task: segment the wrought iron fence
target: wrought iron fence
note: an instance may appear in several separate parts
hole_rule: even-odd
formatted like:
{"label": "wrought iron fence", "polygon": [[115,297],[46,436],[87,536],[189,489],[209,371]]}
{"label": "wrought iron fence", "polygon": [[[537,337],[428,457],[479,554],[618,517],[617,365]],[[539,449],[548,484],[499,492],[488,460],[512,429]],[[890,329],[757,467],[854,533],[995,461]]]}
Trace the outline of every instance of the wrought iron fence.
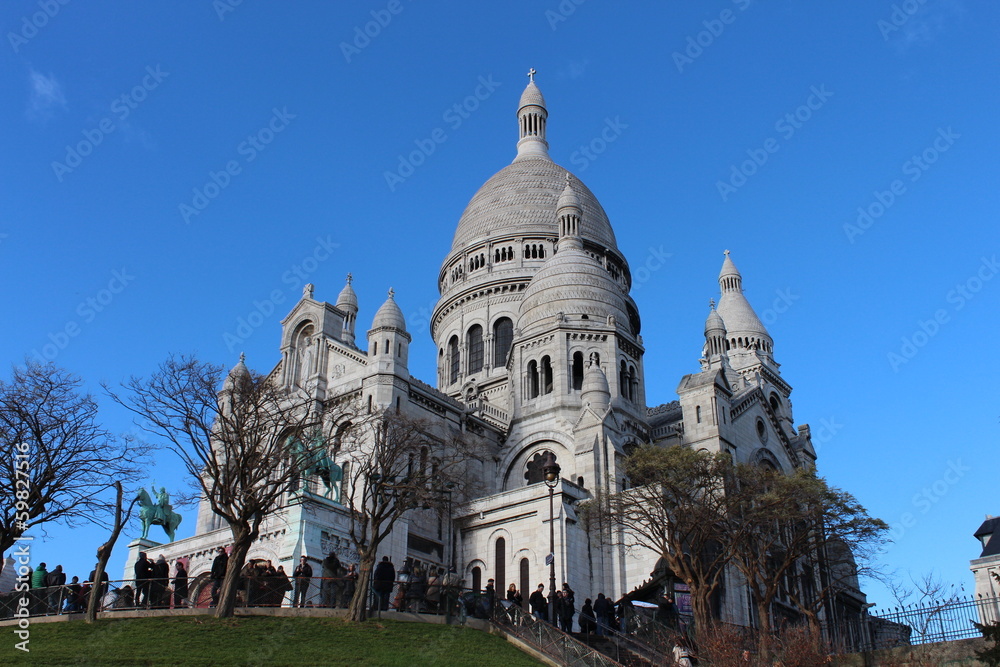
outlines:
{"label": "wrought iron fence", "polygon": [[904,606],[871,611],[867,620],[871,648],[881,648],[911,644],[920,644],[969,638],[980,637],[981,633],[974,627],[973,622],[988,624],[1000,621],[1000,597],[953,598],[943,601],[935,601],[919,605]]}

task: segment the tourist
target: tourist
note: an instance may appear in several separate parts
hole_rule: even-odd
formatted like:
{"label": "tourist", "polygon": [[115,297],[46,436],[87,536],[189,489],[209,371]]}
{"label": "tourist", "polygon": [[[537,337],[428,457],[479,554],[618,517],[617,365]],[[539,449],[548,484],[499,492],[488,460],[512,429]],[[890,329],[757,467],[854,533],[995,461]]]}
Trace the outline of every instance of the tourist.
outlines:
{"label": "tourist", "polygon": [[392,608],[398,611],[406,611],[406,594],[409,584],[412,571],[412,559],[407,556],[402,566],[396,573],[397,587],[396,593],[392,604]]}
{"label": "tourist", "polygon": [[95,567],[89,575],[82,594],[84,599],[83,601],[84,607],[89,603],[88,596],[95,590],[98,597],[97,611],[101,611],[103,607],[103,602],[109,587],[109,576],[106,571],[102,571],[100,584],[95,588],[97,574],[97,570],[101,564],[95,562]]}
{"label": "tourist", "polygon": [[506,592],[506,599],[511,602],[516,606],[523,607],[523,597],[519,590],[516,587],[514,583],[511,583]]}
{"label": "tourist", "polygon": [[307,558],[304,554],[300,559],[299,563],[293,572],[294,586],[292,607],[305,607],[312,576],[312,569]]}
{"label": "tourist", "polygon": [[213,561],[210,571],[210,577],[212,581],[211,598],[211,606],[215,607],[218,603],[219,590],[220,591],[228,566],[228,556],[224,547],[217,547],[217,554]]}
{"label": "tourist", "polygon": [[286,572],[284,571],[283,566],[279,565],[274,576],[275,587],[276,591],[274,601],[274,605],[279,607],[283,606],[284,600],[288,592],[293,590],[293,586]]}
{"label": "tourist", "polygon": [[530,595],[529,600],[533,614],[540,620],[548,620],[547,612],[548,610],[548,603],[544,594],[544,584],[540,583],[534,592]]}
{"label": "tourist", "polygon": [[322,562],[321,601],[322,606],[330,608],[335,606],[338,590],[340,586],[339,578],[342,573],[342,567],[338,557],[332,550]]}
{"label": "tourist", "polygon": [[443,568],[432,568],[430,577],[428,578],[427,589],[425,596],[428,611],[435,612],[440,610],[442,579],[444,572]]}
{"label": "tourist", "polygon": [[395,569],[389,557],[390,556],[383,556],[382,560],[375,568],[373,575],[373,589],[376,594],[376,598],[375,603],[379,611],[386,611],[389,607],[389,601],[396,575]]}
{"label": "tourist", "polygon": [[419,613],[422,609],[427,588],[427,579],[423,567],[417,563],[413,568],[405,596],[405,606],[407,610]]}
{"label": "tourist", "polygon": [[677,608],[673,598],[669,593],[664,593],[658,603],[656,612],[654,618],[668,627],[676,630],[678,622],[679,616]]}
{"label": "tourist", "polygon": [[163,554],[160,554],[155,562],[151,563],[151,570],[152,578],[150,587],[152,604],[153,608],[165,608],[169,607],[169,566]]}
{"label": "tourist", "polygon": [[599,593],[597,599],[594,603],[593,610],[597,623],[597,635],[603,635],[608,634],[611,618],[614,612],[614,608],[611,602],[603,593]]}
{"label": "tourist", "polygon": [[182,560],[177,560],[175,575],[173,581],[173,605],[175,609],[186,607],[186,599],[188,596],[188,573]]}
{"label": "tourist", "polygon": [[135,604],[137,607],[144,606],[148,607],[150,604],[151,580],[153,575],[152,563],[149,561],[145,552],[139,552],[137,561],[134,565],[135,595]]}
{"label": "tourist", "polygon": [[348,608],[355,594],[358,577],[357,567],[353,563],[348,566],[346,574],[344,576],[342,595],[338,605],[344,608]]}
{"label": "tourist", "polygon": [[579,624],[581,633],[592,634],[596,632],[596,617],[593,608],[591,598],[586,598],[580,613]]}
{"label": "tourist", "polygon": [[567,633],[572,633],[573,619],[575,613],[575,593],[569,588],[568,584],[564,583],[562,592],[561,605],[559,611],[559,621],[561,629]]}
{"label": "tourist", "polygon": [[61,565],[57,565],[53,570],[46,575],[45,581],[45,585],[47,589],[47,606],[50,611],[61,612],[62,601],[64,594],[63,588],[66,582],[66,577]]}
{"label": "tourist", "polygon": [[448,617],[455,612],[458,603],[462,581],[458,576],[454,566],[450,566],[447,573],[442,581],[443,603],[445,606],[445,612]]}
{"label": "tourist", "polygon": [[70,583],[65,587],[66,593],[66,599],[64,609],[67,613],[77,612],[81,611],[81,595],[82,587],[77,576],[73,576]]}
{"label": "tourist", "polygon": [[672,656],[675,664],[679,667],[692,667],[693,665],[691,652],[686,639],[681,637],[677,639],[672,651]]}

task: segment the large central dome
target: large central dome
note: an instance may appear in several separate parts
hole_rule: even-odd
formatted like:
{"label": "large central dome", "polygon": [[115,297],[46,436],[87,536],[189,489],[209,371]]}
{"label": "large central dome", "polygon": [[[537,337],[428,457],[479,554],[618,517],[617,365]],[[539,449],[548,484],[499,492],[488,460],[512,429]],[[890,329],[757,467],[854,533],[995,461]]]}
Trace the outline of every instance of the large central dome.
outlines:
{"label": "large central dome", "polygon": [[[558,236],[558,226],[556,214],[557,202],[566,182],[566,170],[545,157],[521,157],[498,172],[485,183],[473,197],[461,217],[452,244],[453,252],[499,235],[548,233],[554,237]],[[616,240],[606,213],[592,192],[577,179],[577,190],[583,213],[581,235],[586,240],[617,250]]]}

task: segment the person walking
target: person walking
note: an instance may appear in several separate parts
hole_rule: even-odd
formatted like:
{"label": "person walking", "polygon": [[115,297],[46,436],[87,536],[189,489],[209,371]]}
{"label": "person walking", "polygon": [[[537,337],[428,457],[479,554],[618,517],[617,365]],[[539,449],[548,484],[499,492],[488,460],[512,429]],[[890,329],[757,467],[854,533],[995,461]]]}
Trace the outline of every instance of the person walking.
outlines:
{"label": "person walking", "polygon": [[573,618],[575,614],[575,593],[569,588],[568,584],[564,583],[562,593],[560,610],[559,611],[559,621],[561,629],[567,633],[571,633],[573,625]]}
{"label": "person walking", "polygon": [[217,554],[213,561],[210,573],[210,577],[213,581],[211,592],[211,606],[215,607],[218,603],[218,597],[228,566],[228,555],[224,547],[219,546],[217,550]]}
{"label": "person walking", "polygon": [[593,610],[597,623],[597,635],[607,635],[610,628],[610,619],[614,611],[611,601],[605,597],[604,593],[599,593],[597,599],[594,603]]}
{"label": "person walking", "polygon": [[523,607],[523,597],[516,587],[515,583],[511,583],[506,592],[506,599],[519,607]]}
{"label": "person walking", "polygon": [[305,607],[312,576],[312,568],[308,561],[307,556],[303,555],[293,572],[294,586],[292,607]]}
{"label": "person walking", "polygon": [[586,598],[584,604],[581,609],[579,621],[580,628],[580,632],[586,634],[592,634],[596,632],[596,619],[591,598]]}
{"label": "person walking", "polygon": [[534,592],[530,595],[529,600],[533,614],[540,620],[548,620],[548,603],[544,594],[544,584],[540,583]]}
{"label": "person walking", "polygon": [[375,568],[373,575],[373,582],[372,587],[376,594],[376,598],[375,602],[379,611],[387,611],[389,607],[389,600],[396,576],[396,572],[389,556],[383,556],[382,560]]}

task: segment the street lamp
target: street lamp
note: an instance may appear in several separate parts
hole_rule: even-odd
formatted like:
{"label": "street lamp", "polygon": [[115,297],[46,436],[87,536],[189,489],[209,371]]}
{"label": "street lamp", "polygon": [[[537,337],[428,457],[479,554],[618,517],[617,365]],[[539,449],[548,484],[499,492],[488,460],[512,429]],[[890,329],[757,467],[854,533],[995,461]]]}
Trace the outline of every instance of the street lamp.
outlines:
{"label": "street lamp", "polygon": [[550,520],[550,546],[549,563],[550,567],[549,616],[549,621],[556,626],[555,607],[555,590],[556,584],[554,550],[554,489],[559,482],[560,468],[552,451],[547,451],[542,469],[545,483],[549,490]]}

